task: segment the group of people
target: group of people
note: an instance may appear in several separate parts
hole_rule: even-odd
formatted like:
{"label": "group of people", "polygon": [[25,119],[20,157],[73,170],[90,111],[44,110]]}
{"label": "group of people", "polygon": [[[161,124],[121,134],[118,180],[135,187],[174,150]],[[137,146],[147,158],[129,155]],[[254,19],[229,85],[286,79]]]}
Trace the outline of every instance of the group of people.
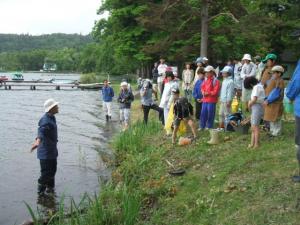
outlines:
{"label": "group of people", "polygon": [[[180,129],[181,124],[188,124],[193,134],[190,140],[195,140],[197,136],[195,119],[199,121],[198,130],[214,128],[216,109],[219,101],[219,119],[218,130],[226,129],[226,119],[231,113],[231,106],[234,98],[240,99],[244,104],[243,112],[249,110],[251,114],[251,124],[252,130],[250,148],[259,148],[260,124],[269,130],[270,137],[275,137],[281,134],[282,127],[281,120],[283,113],[283,103],[285,82],[282,78],[285,71],[283,67],[277,63],[277,56],[271,53],[259,62],[253,63],[249,54],[245,54],[241,62],[231,60],[221,71],[222,83],[219,79],[219,72],[212,66],[208,65],[208,59],[200,56],[196,61],[197,67],[194,74],[191,63],[187,63],[182,73],[182,80],[179,79],[178,74],[174,72],[173,68],[166,65],[162,58],[153,73],[153,81],[146,79],[140,82],[138,86],[144,117],[144,123],[147,124],[150,109],[157,111],[160,120],[172,137],[172,141],[175,145],[177,133]],[[39,122],[37,136],[30,151],[37,149],[37,156],[40,161],[41,174],[38,183],[38,192],[53,191],[55,184],[55,178],[58,152],[57,147],[58,135],[55,114],[59,112],[58,103],[53,99],[48,99],[44,104],[45,113]],[[296,144],[298,149],[297,156],[300,170],[300,59],[298,65],[285,94],[295,104],[296,130]],[[117,99],[120,110],[120,121],[124,130],[128,129],[130,122],[130,114],[131,104],[135,99],[130,84],[124,80],[120,83],[120,91]],[[106,120],[111,120],[112,114],[111,106],[115,92],[106,79],[102,91],[103,107]],[[300,182],[300,173],[299,176],[294,176],[294,180]],[[160,103],[156,102],[160,93]],[[195,110],[192,104],[194,100]]]}
{"label": "group of people", "polygon": [[[263,60],[258,56],[254,57],[254,63],[250,54],[245,54],[241,60],[229,60],[227,64],[220,72],[212,66],[208,65],[208,59],[205,57],[198,57],[195,62],[196,66],[195,73],[192,67],[192,63],[186,63],[185,68],[182,73],[182,80],[178,79],[178,74],[173,73],[172,68],[167,66],[163,58],[160,59],[160,63],[155,65],[153,72],[153,84],[158,86],[157,91],[161,94],[161,98],[159,106],[164,112],[164,122],[166,123],[171,105],[174,101],[175,93],[179,92],[180,88],[180,82],[182,82],[181,88],[184,98],[186,98],[191,105],[193,101],[196,109],[191,111],[189,115],[195,115],[195,119],[200,121],[198,130],[214,128],[215,117],[218,101],[219,105],[218,117],[219,119],[218,130],[226,129],[226,120],[232,113],[232,101],[235,98],[242,102],[240,109],[246,113],[250,111],[251,115],[252,137],[248,148],[257,148],[259,145],[259,127],[263,120],[265,128],[269,130],[270,137],[274,137],[280,135],[282,128],[281,123],[281,119],[283,112],[284,82],[282,78],[285,71],[283,67],[277,63],[277,56],[270,52]],[[153,88],[154,93],[156,88]]]}

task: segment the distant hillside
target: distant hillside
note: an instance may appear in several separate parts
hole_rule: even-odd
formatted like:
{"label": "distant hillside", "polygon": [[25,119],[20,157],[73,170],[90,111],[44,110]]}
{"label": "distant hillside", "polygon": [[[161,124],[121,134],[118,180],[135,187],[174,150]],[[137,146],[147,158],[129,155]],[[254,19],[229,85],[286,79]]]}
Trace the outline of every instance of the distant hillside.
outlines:
{"label": "distant hillside", "polygon": [[13,34],[0,34],[0,52],[28,51],[36,49],[48,49],[50,50],[66,48],[73,48],[80,47],[89,43],[92,42],[92,38],[90,35],[68,34],[57,33],[57,34],[42,35],[38,36],[34,36],[26,34],[19,35]]}

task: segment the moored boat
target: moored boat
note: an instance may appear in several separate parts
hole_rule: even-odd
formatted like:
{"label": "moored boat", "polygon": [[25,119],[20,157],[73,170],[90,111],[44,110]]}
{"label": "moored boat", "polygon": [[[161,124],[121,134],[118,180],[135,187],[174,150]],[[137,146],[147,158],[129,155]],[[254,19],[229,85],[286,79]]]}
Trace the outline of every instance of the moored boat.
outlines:
{"label": "moored boat", "polygon": [[19,73],[14,73],[16,74],[13,74],[12,80],[15,81],[24,81],[24,79],[23,75]]}
{"label": "moored boat", "polygon": [[0,82],[3,81],[7,81],[8,79],[8,77],[3,75],[1,75],[0,78]]}
{"label": "moored boat", "polygon": [[78,87],[79,88],[82,90],[86,89],[93,90],[98,90],[102,88],[104,84],[102,83],[92,83],[90,84],[79,84]]}
{"label": "moored boat", "polygon": [[54,78],[50,80],[51,83],[58,84],[77,84],[78,82],[77,80],[67,79],[60,79]]}

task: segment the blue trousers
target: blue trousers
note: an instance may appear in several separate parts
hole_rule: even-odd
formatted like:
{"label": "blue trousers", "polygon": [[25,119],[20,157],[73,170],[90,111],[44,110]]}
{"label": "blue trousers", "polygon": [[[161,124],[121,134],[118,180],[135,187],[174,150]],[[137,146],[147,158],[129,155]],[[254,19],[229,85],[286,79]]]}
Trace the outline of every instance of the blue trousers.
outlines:
{"label": "blue trousers", "polygon": [[213,128],[215,115],[216,109],[216,103],[208,103],[204,102],[203,104],[202,102],[202,107],[200,119],[200,128]]}

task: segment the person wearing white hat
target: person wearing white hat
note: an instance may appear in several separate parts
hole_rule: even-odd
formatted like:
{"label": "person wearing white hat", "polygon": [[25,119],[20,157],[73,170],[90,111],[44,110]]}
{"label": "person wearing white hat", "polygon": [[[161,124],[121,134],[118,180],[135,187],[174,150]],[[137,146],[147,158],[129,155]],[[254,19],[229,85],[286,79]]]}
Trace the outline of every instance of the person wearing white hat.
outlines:
{"label": "person wearing white hat", "polygon": [[225,120],[231,113],[231,105],[234,95],[234,83],[232,77],[233,71],[231,66],[225,66],[221,72],[223,77],[223,80],[221,88],[220,96],[220,100],[219,119],[219,127],[220,129],[224,129],[224,126]]}
{"label": "person wearing white hat", "polygon": [[279,98],[273,102],[270,102],[269,98],[266,99],[264,103],[264,120],[270,122],[270,136],[273,137],[280,135],[282,129],[281,116],[282,118],[284,108],[283,107],[284,88],[285,86],[284,81],[282,78],[283,72],[284,74],[284,69],[282,66],[276,65],[271,69],[272,73],[272,77],[267,87],[266,86],[265,92],[266,96],[272,95],[271,94],[271,92],[276,91],[273,89],[279,89],[281,94],[277,97]]}
{"label": "person wearing white hat", "polygon": [[130,114],[131,104],[133,100],[134,102],[134,97],[131,90],[128,87],[128,83],[124,81],[122,81],[120,87],[121,85],[121,89],[119,94],[118,101],[120,105],[120,121],[122,125],[123,129],[123,131],[127,129],[128,129],[130,121]]}
{"label": "person wearing white hat", "polygon": [[201,91],[203,96],[202,103],[202,107],[200,119],[200,128],[198,129],[202,130],[205,128],[209,129],[213,128],[216,109],[216,104],[218,101],[219,94],[220,88],[220,83],[218,79],[216,77],[215,70],[212,66],[208,65],[210,66],[205,67],[204,71],[206,76],[206,78],[203,82],[201,86]]}
{"label": "person wearing white hat", "polygon": [[40,161],[41,174],[38,180],[38,193],[42,195],[45,191],[50,192],[54,191],[55,184],[55,176],[57,168],[57,158],[58,154],[57,145],[58,138],[56,121],[55,114],[59,113],[58,106],[59,103],[52,99],[47,99],[44,104],[44,109],[45,113],[38,123],[38,134],[34,143],[32,146],[31,151],[32,152],[37,148],[37,157]]}
{"label": "person wearing white hat", "polygon": [[[248,77],[255,77],[256,75],[256,65],[252,62],[251,61],[251,55],[249,54],[244,54],[242,61],[244,61],[244,63],[241,70],[241,78],[243,79],[243,83],[244,83],[244,80]],[[251,98],[251,90],[248,90],[244,88],[244,84],[243,84],[242,93],[242,101],[244,102],[246,111],[248,111],[248,103]]]}

